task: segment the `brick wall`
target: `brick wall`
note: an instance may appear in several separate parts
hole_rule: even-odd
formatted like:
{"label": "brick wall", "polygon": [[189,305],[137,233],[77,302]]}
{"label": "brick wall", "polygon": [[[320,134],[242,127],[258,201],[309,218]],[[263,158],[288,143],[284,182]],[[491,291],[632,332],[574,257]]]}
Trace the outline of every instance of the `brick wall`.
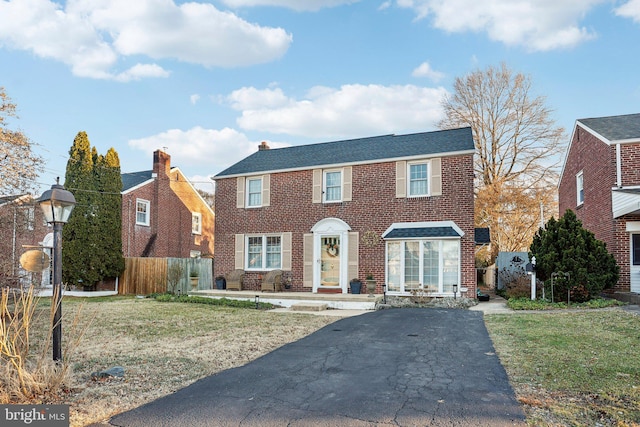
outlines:
{"label": "brick wall", "polygon": [[[352,201],[326,204],[312,203],[312,170],[270,174],[270,206],[253,209],[236,209],[236,178],[217,179],[216,184],[216,252],[215,275],[227,273],[234,269],[234,239],[236,233],[274,233],[292,231],[292,277],[294,290],[307,291],[311,289],[302,287],[303,255],[303,234],[308,233],[317,222],[327,217],[335,217],[344,221],[362,236],[367,231],[373,231],[380,236],[393,222],[453,221],[466,233],[461,240],[461,266],[462,286],[468,287],[470,295],[475,295],[474,232],[473,177],[473,155],[442,157],[442,196],[419,198],[395,198],[395,162],[389,162],[365,165],[354,165],[352,169]],[[360,245],[359,277],[364,278],[366,272],[372,272],[378,283],[378,293],[385,278],[385,243],[381,241],[376,246],[371,248]],[[252,275],[248,274],[248,282],[254,281]]]}

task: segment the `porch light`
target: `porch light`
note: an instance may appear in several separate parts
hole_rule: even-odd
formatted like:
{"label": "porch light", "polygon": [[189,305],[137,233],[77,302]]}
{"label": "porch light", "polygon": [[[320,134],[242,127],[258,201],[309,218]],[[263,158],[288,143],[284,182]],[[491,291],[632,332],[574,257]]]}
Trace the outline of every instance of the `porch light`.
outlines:
{"label": "porch light", "polygon": [[457,296],[458,287],[458,284],[453,284],[453,288],[454,298],[455,300]]}
{"label": "porch light", "polygon": [[258,309],[259,309],[259,295],[256,295],[255,298],[255,308]]}

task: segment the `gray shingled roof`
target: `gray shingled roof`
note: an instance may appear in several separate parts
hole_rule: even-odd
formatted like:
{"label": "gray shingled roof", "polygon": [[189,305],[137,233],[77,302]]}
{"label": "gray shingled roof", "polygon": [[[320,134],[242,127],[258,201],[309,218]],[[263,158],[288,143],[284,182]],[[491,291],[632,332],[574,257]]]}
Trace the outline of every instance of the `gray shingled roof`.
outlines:
{"label": "gray shingled roof", "polygon": [[137,172],[125,173],[121,174],[123,186],[122,191],[125,191],[138,185],[146,181],[151,179],[153,171],[149,170],[147,171],[141,171]]}
{"label": "gray shingled roof", "polygon": [[226,169],[218,174],[214,178],[262,172],[309,168],[325,165],[332,165],[363,162],[426,155],[474,150],[474,146],[471,128],[456,129],[403,135],[388,135],[314,144],[258,151]]}
{"label": "gray shingled roof", "polygon": [[441,227],[417,227],[395,228],[385,235],[384,239],[413,238],[436,237],[460,237],[460,235],[453,227],[447,226],[443,226]]}
{"label": "gray shingled roof", "polygon": [[626,140],[631,139],[640,139],[640,113],[634,114],[584,119],[577,120],[584,125],[610,141]]}

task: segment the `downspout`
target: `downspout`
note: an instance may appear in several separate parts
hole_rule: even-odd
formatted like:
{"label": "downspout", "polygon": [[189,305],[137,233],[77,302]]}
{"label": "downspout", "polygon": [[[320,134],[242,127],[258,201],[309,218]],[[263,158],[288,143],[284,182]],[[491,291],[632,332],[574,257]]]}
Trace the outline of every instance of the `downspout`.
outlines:
{"label": "downspout", "polygon": [[616,176],[617,174],[616,183],[618,188],[622,188],[622,181],[621,160],[621,144],[617,143],[619,144],[616,144]]}

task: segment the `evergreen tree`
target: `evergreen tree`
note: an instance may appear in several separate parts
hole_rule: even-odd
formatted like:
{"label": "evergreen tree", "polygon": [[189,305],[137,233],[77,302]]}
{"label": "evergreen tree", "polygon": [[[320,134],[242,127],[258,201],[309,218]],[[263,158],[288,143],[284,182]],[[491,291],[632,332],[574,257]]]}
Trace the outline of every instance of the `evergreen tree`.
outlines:
{"label": "evergreen tree", "polygon": [[116,151],[111,148],[105,157],[99,155],[96,148],[91,146],[86,132],[82,131],[78,133],[69,152],[64,186],[75,195],[76,205],[68,222],[63,229],[63,282],[71,284],[81,284],[89,289],[105,278],[118,276],[124,270],[124,260],[122,256],[121,233],[121,196],[122,184],[118,157]]}
{"label": "evergreen tree", "polygon": [[596,239],[594,234],[584,228],[573,211],[567,210],[563,216],[557,222],[553,217],[548,221],[545,229],[539,229],[531,243],[529,256],[536,256],[536,265],[537,277],[545,281],[545,286],[550,286],[551,273],[569,273],[568,279],[563,275],[558,276],[554,281],[554,299],[564,299],[570,290],[571,299],[577,301],[584,301],[598,296],[603,289],[610,288],[617,283],[619,276],[619,269],[613,256],[608,252],[604,243]]}

